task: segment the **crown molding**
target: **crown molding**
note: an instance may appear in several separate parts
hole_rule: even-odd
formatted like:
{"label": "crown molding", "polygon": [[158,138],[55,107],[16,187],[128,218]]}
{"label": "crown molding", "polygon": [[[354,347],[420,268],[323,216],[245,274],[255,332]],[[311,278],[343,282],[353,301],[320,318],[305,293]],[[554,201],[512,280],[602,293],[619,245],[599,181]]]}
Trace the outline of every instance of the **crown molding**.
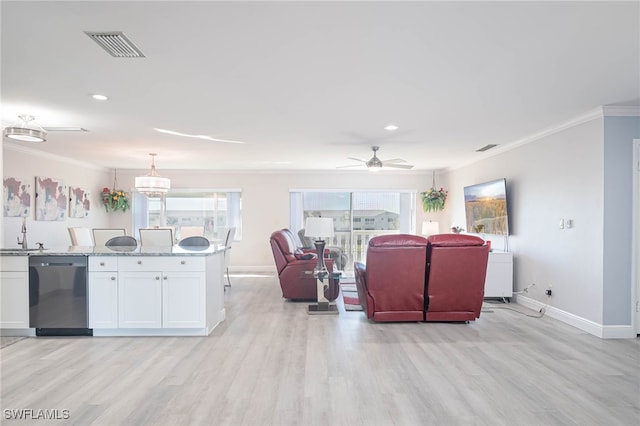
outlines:
{"label": "crown molding", "polygon": [[102,171],[110,171],[112,169],[80,161],[59,155],[43,151],[4,141],[3,144],[3,149],[46,159],[70,164],[90,169]]}
{"label": "crown molding", "polygon": [[631,116],[640,115],[640,107],[630,106],[601,106],[578,116],[522,138],[495,148],[476,159],[448,168],[447,171],[451,171],[459,169],[486,159],[509,151],[519,147],[536,141],[551,135],[605,116]]}

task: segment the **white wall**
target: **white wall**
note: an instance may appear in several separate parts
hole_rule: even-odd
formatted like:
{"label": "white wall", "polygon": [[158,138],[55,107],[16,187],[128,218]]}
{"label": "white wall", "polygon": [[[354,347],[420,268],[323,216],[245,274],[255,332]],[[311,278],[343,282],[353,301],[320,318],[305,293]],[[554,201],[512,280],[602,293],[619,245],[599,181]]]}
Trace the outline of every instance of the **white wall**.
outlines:
{"label": "white wall", "polygon": [[[273,260],[268,238],[273,231],[289,226],[289,189],[334,189],[415,190],[419,192],[425,190],[431,184],[431,173],[385,171],[374,174],[366,171],[354,172],[311,173],[307,172],[222,172],[159,170],[162,175],[171,178],[173,188],[242,188],[243,240],[234,244],[230,263],[232,268],[267,270],[273,269]],[[130,235],[132,228],[132,211],[106,213],[101,204],[100,193],[103,187],[111,187],[113,182],[113,171],[84,166],[72,160],[40,154],[32,150],[16,149],[5,143],[3,176],[12,176],[35,180],[35,176],[47,176],[62,179],[66,185],[82,186],[90,189],[92,207],[89,219],[69,219],[59,222],[34,221],[32,214],[27,223],[30,246],[34,246],[37,241],[43,241],[46,247],[69,246],[68,226],[103,227],[124,227]],[[21,218],[4,218],[4,247],[15,247],[15,238],[19,236]],[[132,189],[135,176],[149,171],[118,170],[118,185],[127,191]],[[418,194],[416,202],[416,230],[420,232],[422,222],[427,216],[423,213]],[[32,192],[32,200],[36,199]]]}
{"label": "white wall", "polygon": [[[123,213],[111,213],[107,214],[102,206],[100,195],[102,188],[106,186],[111,186],[113,179],[112,171],[85,165],[62,157],[40,154],[27,146],[3,142],[3,149],[2,176],[7,177],[18,177],[31,181],[31,214],[27,221],[27,239],[30,247],[37,247],[35,242],[42,242],[49,248],[70,246],[70,240],[67,227],[78,226],[91,228],[96,227],[110,227],[111,217]],[[41,176],[61,179],[65,185],[78,186],[88,189],[91,193],[90,201],[92,206],[89,217],[85,219],[68,218],[64,221],[35,221],[35,176]],[[16,238],[20,236],[22,218],[14,217],[3,217],[2,227],[3,231],[2,247],[17,247]]]}
{"label": "white wall", "polygon": [[[243,234],[242,241],[234,243],[230,260],[231,268],[263,270],[272,270],[274,261],[269,243],[269,238],[272,232],[289,226],[289,189],[364,189],[386,190],[401,189],[423,191],[432,181],[429,173],[385,172],[371,173],[364,170],[360,172],[341,172],[321,173],[299,172],[227,172],[158,170],[162,176],[171,178],[172,188],[196,188],[205,189],[228,188],[240,188],[242,192],[242,220]],[[136,173],[129,171],[119,171],[118,179],[122,187],[128,188],[132,187]],[[420,204],[417,204],[417,223],[421,224],[424,217]],[[130,228],[131,222],[125,223]],[[415,228],[420,231],[420,224]]]}
{"label": "white wall", "polygon": [[[450,221],[464,223],[463,186],[504,177],[507,181],[511,236],[507,239],[510,250],[514,252],[514,276],[516,289],[520,290],[536,282],[527,295],[541,306],[548,302],[550,311],[557,313],[557,317],[595,334],[612,337],[628,337],[632,322],[632,237],[632,153],[633,139],[640,136],[640,117],[609,117],[604,115],[598,117],[465,167],[449,171],[444,178],[451,194],[448,212]],[[573,219],[574,228],[559,229],[560,219]],[[493,239],[493,247],[500,248],[504,238]],[[543,293],[552,284],[553,297],[549,298]]]}

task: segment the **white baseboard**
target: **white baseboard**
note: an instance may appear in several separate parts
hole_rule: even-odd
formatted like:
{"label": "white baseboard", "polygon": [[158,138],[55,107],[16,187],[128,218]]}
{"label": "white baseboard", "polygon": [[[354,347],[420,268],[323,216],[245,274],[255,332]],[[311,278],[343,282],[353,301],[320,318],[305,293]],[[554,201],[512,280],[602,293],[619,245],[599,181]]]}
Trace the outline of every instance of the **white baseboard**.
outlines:
{"label": "white baseboard", "polygon": [[268,274],[277,276],[277,271],[274,265],[250,265],[248,266],[230,266],[229,271],[231,275],[236,274],[251,273],[264,274]]}
{"label": "white baseboard", "polygon": [[515,302],[530,309],[537,311],[544,307],[545,309],[545,315],[558,320],[600,338],[636,338],[636,334],[632,325],[603,325],[559,309],[545,304],[534,299],[519,295],[515,295]]}

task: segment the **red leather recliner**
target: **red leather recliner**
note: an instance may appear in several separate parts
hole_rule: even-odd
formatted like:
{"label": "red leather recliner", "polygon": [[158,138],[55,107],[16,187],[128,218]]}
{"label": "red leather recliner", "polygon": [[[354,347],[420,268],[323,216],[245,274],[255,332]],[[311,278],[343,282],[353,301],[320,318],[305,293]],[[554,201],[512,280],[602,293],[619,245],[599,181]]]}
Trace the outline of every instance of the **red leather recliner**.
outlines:
{"label": "red leather recliner", "polygon": [[489,248],[481,238],[475,236],[459,234],[442,234],[429,236],[426,296],[426,321],[472,321],[479,318],[483,300]]}
{"label": "red leather recliner", "polygon": [[[317,264],[317,257],[311,251],[304,251],[297,246],[293,233],[286,228],[271,234],[270,241],[284,299],[285,298],[295,300],[317,300],[317,285],[316,280],[311,273]],[[337,298],[339,291],[339,285],[336,280],[330,279],[328,287],[325,291],[325,297],[332,302]],[[325,258],[324,262],[328,271],[332,272],[334,268],[333,261]]]}
{"label": "red leather recliner", "polygon": [[360,302],[368,318],[377,321],[423,321],[427,250],[427,240],[421,236],[404,234],[376,236],[369,241],[366,269],[363,264],[358,262],[354,265],[358,292]]}
{"label": "red leather recliner", "polygon": [[428,239],[413,235],[388,235],[375,237],[370,240],[367,252],[367,266],[356,261],[354,268],[359,299],[367,318],[377,321],[472,321],[479,318],[483,299],[489,248],[482,239],[474,236],[455,234],[432,235]]}

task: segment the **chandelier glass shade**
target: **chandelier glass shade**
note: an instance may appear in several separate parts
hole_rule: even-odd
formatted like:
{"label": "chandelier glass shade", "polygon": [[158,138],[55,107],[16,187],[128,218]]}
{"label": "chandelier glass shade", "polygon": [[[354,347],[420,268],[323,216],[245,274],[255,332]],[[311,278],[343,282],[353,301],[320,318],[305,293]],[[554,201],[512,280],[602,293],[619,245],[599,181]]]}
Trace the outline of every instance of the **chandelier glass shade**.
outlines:
{"label": "chandelier glass shade", "polygon": [[46,141],[47,132],[35,123],[33,115],[19,115],[21,122],[15,125],[9,126],[4,129],[4,136],[11,139],[32,142],[42,142]]}
{"label": "chandelier glass shade", "polygon": [[153,153],[148,154],[152,157],[152,164],[150,173],[144,176],[135,177],[135,187],[138,192],[148,195],[157,195],[166,194],[170,188],[170,179],[162,177],[157,173],[154,159],[157,154]]}

